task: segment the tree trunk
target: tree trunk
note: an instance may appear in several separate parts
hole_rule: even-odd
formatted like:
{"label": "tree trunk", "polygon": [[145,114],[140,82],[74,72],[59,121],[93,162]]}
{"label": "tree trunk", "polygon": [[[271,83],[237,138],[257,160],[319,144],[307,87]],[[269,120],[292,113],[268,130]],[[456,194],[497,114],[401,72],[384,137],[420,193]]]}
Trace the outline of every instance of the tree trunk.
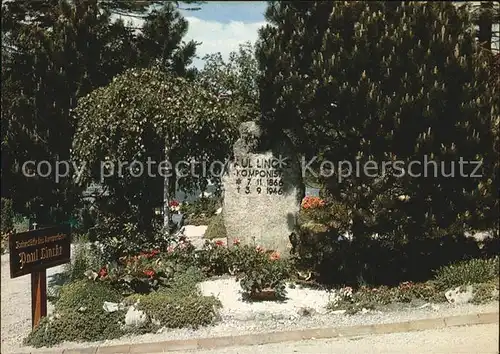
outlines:
{"label": "tree trunk", "polygon": [[[169,233],[170,231],[170,217],[169,202],[170,198],[169,178],[170,178],[168,173],[172,171],[164,171],[165,175],[164,174],[163,203],[163,225],[165,232]],[[164,152],[165,160],[165,161],[169,161],[168,159],[169,153],[169,149],[167,144],[165,144]]]}

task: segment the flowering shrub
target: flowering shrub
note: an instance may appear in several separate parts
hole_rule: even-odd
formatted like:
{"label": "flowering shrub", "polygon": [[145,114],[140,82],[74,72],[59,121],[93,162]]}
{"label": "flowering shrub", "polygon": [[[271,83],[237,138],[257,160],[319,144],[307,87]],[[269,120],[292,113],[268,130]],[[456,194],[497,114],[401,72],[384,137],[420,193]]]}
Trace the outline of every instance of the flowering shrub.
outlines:
{"label": "flowering shrub", "polygon": [[181,209],[181,205],[178,201],[174,200],[173,200],[169,202],[169,208],[171,213],[179,213],[179,212]]}
{"label": "flowering shrub", "polygon": [[267,251],[261,246],[254,247],[246,245],[241,245],[239,240],[235,239],[231,248],[229,248],[221,241],[209,241],[208,239],[203,248],[198,254],[198,264],[206,276],[220,275],[229,273],[236,276],[237,281],[239,281],[245,295],[251,298],[258,298],[260,294],[266,291],[271,291],[278,298],[284,298],[286,294],[285,289],[285,281],[288,277],[290,273],[288,262],[286,260],[282,260],[278,252],[271,251]]}
{"label": "flowering shrub", "polygon": [[319,208],[325,206],[325,202],[321,198],[313,196],[306,196],[302,201],[301,205],[303,209],[312,209]]}
{"label": "flowering shrub", "polygon": [[176,272],[181,272],[195,265],[194,246],[189,242],[181,238],[177,243],[169,246],[166,251],[162,253],[157,249],[147,252],[144,251],[137,255],[121,257],[118,262],[101,267],[98,272],[88,271],[87,275],[91,278],[102,281],[108,282],[116,288],[120,289],[125,294],[146,294],[157,290],[166,286]]}
{"label": "flowering shrub", "polygon": [[260,246],[256,247],[235,245],[232,257],[232,264],[243,291],[246,296],[252,299],[260,299],[265,292],[272,292],[274,298],[281,299],[286,297],[285,281],[290,276],[290,270],[288,262],[280,258],[279,253],[274,251],[267,251]]}
{"label": "flowering shrub", "polygon": [[225,246],[222,241],[218,241],[214,242],[207,239],[202,249],[198,254],[197,261],[199,266],[203,272],[207,276],[212,276],[221,275],[225,274],[229,272],[230,258],[231,250]]}
{"label": "flowering shrub", "polygon": [[381,286],[371,288],[364,285],[355,291],[349,287],[341,288],[338,292],[339,297],[328,306],[333,310],[346,310],[350,313],[354,313],[364,308],[371,309],[392,303],[408,303],[414,300],[419,299],[430,302],[439,302],[446,301],[443,293],[438,290],[432,282],[420,283],[404,282],[394,287]]}

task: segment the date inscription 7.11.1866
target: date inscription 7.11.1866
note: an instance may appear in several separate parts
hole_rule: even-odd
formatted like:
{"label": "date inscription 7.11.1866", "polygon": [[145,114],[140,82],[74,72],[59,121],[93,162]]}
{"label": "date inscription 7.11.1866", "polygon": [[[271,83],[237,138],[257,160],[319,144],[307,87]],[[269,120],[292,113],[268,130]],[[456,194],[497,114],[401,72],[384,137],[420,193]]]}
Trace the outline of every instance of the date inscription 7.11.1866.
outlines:
{"label": "date inscription 7.11.1866", "polygon": [[268,159],[257,159],[255,162],[248,159],[235,162],[236,187],[237,193],[252,194],[283,195],[283,173],[278,165],[279,161],[273,157]]}
{"label": "date inscription 7.11.1866", "polygon": [[10,235],[9,240],[10,264],[11,278],[14,278],[69,262],[70,260],[70,226],[60,226],[45,228]]}

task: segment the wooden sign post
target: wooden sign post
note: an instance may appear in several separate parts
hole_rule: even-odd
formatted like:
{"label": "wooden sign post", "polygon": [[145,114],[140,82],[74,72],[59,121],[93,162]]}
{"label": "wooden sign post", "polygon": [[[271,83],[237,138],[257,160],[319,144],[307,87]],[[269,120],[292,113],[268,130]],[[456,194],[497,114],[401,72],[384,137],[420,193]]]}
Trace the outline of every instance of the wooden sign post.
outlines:
{"label": "wooden sign post", "polygon": [[46,269],[52,267],[70,262],[71,252],[70,226],[57,226],[55,227],[43,228],[21,233],[11,234],[9,238],[10,277],[15,278],[31,273],[32,328],[36,327],[39,323],[42,317],[47,316],[47,286]]}

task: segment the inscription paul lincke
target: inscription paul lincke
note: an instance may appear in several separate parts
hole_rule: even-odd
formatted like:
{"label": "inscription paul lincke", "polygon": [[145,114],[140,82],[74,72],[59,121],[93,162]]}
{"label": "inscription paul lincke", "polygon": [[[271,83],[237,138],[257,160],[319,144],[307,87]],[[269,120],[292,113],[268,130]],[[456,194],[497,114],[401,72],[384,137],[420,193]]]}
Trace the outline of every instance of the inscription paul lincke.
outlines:
{"label": "inscription paul lincke", "polygon": [[26,263],[33,263],[37,261],[57,257],[63,255],[63,247],[59,245],[54,243],[65,239],[67,235],[61,234],[57,234],[59,235],[49,236],[35,237],[26,241],[16,241],[16,250],[20,250],[28,248],[32,248],[34,246],[40,246],[53,243],[50,247],[45,246],[38,248],[38,247],[33,250],[29,252],[21,251],[19,253],[19,269],[23,269]]}
{"label": "inscription paul lincke", "polygon": [[9,241],[11,272],[11,277],[15,277],[34,272],[40,269],[44,269],[69,262],[70,256],[70,233],[68,228],[64,227],[51,227],[53,228],[40,229],[11,235]]}
{"label": "inscription paul lincke", "polygon": [[236,189],[238,193],[251,194],[283,195],[283,173],[280,168],[282,164],[280,161],[274,158],[260,159],[256,159],[253,161],[249,158],[245,159],[236,160],[234,164],[235,168],[236,180],[237,185]]}

